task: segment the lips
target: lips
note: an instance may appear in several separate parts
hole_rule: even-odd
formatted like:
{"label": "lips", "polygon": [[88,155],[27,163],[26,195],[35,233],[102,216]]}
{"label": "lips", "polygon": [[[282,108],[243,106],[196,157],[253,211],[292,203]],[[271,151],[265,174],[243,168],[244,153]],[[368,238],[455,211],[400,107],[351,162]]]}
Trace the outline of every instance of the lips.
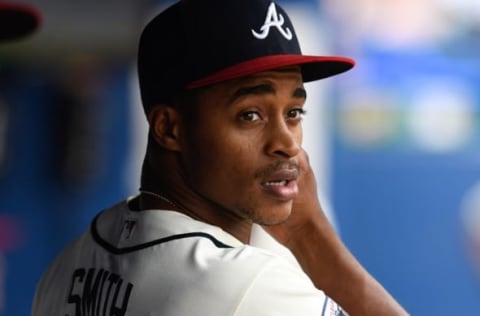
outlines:
{"label": "lips", "polygon": [[263,184],[266,186],[285,186],[288,182],[287,180],[284,180],[280,181],[269,181]]}
{"label": "lips", "polygon": [[262,188],[265,193],[278,200],[284,201],[288,201],[293,199],[297,196],[298,192],[297,178],[298,178],[298,169],[281,169],[270,173],[263,178],[267,178],[261,184]]}

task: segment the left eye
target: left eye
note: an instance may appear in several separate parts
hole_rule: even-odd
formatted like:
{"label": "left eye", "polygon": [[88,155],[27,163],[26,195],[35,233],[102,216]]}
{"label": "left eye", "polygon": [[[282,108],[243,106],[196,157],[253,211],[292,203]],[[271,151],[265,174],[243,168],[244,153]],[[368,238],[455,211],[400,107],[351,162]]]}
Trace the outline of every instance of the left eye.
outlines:
{"label": "left eye", "polygon": [[304,109],[300,108],[295,108],[297,109],[293,109],[288,112],[287,115],[288,118],[297,119],[301,119],[306,113],[306,111]]}

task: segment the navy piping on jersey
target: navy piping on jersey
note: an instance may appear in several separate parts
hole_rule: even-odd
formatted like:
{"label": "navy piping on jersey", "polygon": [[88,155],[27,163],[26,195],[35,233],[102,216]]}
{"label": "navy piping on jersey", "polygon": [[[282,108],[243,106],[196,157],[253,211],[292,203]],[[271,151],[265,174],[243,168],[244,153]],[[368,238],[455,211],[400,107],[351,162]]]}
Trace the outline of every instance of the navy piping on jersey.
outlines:
{"label": "navy piping on jersey", "polygon": [[326,297],[323,305],[321,316],[324,316],[325,314],[326,308],[328,304],[329,299],[330,298]]}
{"label": "navy piping on jersey", "polygon": [[90,230],[93,238],[97,243],[108,251],[114,254],[123,254],[140,250],[160,244],[175,240],[187,238],[197,237],[209,239],[216,247],[221,248],[233,248],[233,247],[223,243],[211,235],[203,232],[193,232],[174,235],[158,239],[145,243],[130,247],[120,248],[115,247],[107,242],[103,239],[101,237],[97,230],[97,221],[100,214],[95,217],[90,227]]}

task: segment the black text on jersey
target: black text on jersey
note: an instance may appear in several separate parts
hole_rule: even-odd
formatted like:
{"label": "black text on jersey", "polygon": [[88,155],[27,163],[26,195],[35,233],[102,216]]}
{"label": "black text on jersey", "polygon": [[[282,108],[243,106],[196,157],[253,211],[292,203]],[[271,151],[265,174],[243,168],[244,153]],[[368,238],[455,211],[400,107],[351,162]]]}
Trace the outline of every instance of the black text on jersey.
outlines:
{"label": "black text on jersey", "polygon": [[79,268],[74,271],[72,277],[71,285],[67,300],[68,305],[73,304],[75,313],[71,315],[67,314],[66,316],[88,316],[111,315],[121,316],[126,314],[128,303],[133,287],[131,283],[124,282],[120,275],[112,273],[103,269],[89,268],[91,269]]}

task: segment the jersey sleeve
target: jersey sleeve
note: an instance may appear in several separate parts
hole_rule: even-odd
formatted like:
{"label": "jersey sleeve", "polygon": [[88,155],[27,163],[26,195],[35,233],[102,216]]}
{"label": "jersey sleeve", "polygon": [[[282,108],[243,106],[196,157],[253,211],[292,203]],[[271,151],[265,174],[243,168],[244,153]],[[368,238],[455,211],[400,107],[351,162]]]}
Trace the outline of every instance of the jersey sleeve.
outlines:
{"label": "jersey sleeve", "polygon": [[264,267],[246,290],[234,315],[237,316],[280,316],[284,315],[309,316],[315,315],[322,316],[338,316],[347,315],[337,303],[324,294],[324,292],[316,288],[306,274],[296,267],[287,262],[280,260],[275,260]]}

